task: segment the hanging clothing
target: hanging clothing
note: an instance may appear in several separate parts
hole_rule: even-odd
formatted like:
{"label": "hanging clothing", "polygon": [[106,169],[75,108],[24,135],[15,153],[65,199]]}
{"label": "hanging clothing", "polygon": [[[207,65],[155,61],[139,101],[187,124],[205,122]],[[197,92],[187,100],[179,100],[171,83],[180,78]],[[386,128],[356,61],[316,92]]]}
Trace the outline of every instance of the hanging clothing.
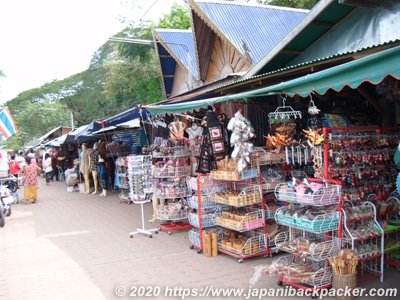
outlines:
{"label": "hanging clothing", "polygon": [[108,175],[106,166],[104,162],[99,162],[98,166],[97,167],[99,182],[100,186],[104,189],[108,188],[107,187],[107,185]]}
{"label": "hanging clothing", "polygon": [[97,167],[99,162],[100,153],[98,149],[94,149],[91,154],[90,157],[90,170],[93,171],[97,171]]}
{"label": "hanging clothing", "polygon": [[143,147],[148,146],[147,138],[145,133],[142,128],[139,128],[136,133],[137,139],[138,137],[138,142],[137,146],[139,147]]}

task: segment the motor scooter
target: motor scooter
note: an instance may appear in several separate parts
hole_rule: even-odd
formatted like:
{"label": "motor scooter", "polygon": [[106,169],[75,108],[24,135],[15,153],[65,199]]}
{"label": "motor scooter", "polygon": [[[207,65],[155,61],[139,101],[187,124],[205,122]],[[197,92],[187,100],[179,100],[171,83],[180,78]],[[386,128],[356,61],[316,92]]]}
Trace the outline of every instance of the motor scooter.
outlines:
{"label": "motor scooter", "polygon": [[14,201],[13,196],[12,198],[11,192],[6,186],[2,185],[0,185],[0,227],[4,227],[5,225],[5,217],[6,217],[10,216],[12,212],[11,207],[11,205]]}

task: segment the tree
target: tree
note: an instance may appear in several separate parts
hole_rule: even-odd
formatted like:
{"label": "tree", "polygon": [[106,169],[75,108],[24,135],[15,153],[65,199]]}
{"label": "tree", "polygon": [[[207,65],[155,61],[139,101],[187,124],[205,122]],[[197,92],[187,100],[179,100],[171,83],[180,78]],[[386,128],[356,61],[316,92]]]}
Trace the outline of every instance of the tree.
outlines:
{"label": "tree", "polygon": [[171,12],[169,14],[165,14],[164,13],[163,18],[161,18],[157,26],[159,28],[165,28],[184,29],[188,29],[191,27],[191,23],[189,14],[186,7],[184,6],[179,5],[175,3],[171,8]]}
{"label": "tree", "polygon": [[[77,126],[88,124],[94,120],[112,116],[139,104],[147,104],[162,100],[161,79],[154,47],[146,45],[139,45],[107,41],[102,45],[98,49],[93,55],[88,69],[82,72],[61,80],[55,80],[36,88],[25,91],[6,103],[15,118],[20,133],[8,139],[7,144],[19,145],[23,146],[52,129],[59,126],[70,126],[70,112],[72,112]],[[121,37],[143,39],[152,39],[152,27],[172,28],[190,28],[190,18],[186,8],[175,4],[172,8],[170,13],[161,18],[158,26],[151,22],[143,22],[129,26],[115,35]],[[50,112],[47,108],[51,108]]]}
{"label": "tree", "polygon": [[280,6],[290,7],[295,8],[310,9],[320,0],[257,0],[258,2],[262,4],[266,4]]}

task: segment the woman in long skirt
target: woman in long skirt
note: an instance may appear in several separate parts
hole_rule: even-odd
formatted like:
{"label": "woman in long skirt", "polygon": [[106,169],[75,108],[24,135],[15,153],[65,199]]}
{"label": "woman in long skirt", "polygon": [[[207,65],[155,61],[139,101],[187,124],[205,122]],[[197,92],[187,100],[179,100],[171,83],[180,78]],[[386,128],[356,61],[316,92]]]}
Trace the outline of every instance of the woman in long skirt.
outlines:
{"label": "woman in long skirt", "polygon": [[37,188],[39,171],[42,169],[36,164],[31,163],[31,158],[26,156],[26,160],[25,158],[26,163],[21,170],[22,178],[22,182],[24,186],[24,198],[27,204],[35,203],[37,200]]}

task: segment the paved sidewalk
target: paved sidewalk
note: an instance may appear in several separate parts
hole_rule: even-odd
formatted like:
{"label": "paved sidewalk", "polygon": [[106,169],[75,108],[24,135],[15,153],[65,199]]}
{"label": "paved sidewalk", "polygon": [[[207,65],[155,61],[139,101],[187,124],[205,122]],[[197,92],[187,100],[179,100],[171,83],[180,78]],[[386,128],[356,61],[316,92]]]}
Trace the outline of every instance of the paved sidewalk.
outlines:
{"label": "paved sidewalk", "polygon": [[[207,257],[190,248],[187,231],[175,231],[170,235],[163,231],[153,235],[151,239],[143,235],[136,235],[131,239],[129,233],[142,227],[140,205],[131,205],[119,202],[118,192],[111,193],[105,198],[96,195],[67,192],[64,182],[55,182],[46,187],[44,179],[40,178],[38,194],[38,203],[29,205],[19,204],[13,205],[12,215],[6,219],[6,226],[0,229],[1,272],[0,277],[0,299],[8,300],[23,299],[37,300],[58,299],[130,299],[129,293],[136,294],[136,298],[165,299],[183,299],[180,288],[199,293],[208,286],[216,289],[231,288],[243,289],[247,293],[250,279],[253,275],[256,266],[270,263],[273,259],[260,257],[246,259],[240,264],[236,258],[221,254],[216,257]],[[377,278],[360,285],[368,287],[392,287],[399,277],[394,268],[388,268],[389,275],[383,284]],[[276,278],[264,275],[255,285],[256,289],[266,288],[277,289]],[[147,223],[152,214],[152,204],[144,205],[146,229],[156,228],[157,224]],[[209,297],[185,297],[185,299],[245,299],[245,296]],[[116,293],[121,293],[124,288],[126,292],[125,296],[119,297]],[[21,188],[18,193],[21,200],[24,193]],[[140,296],[143,291],[147,293],[149,297]],[[278,297],[282,299],[294,299],[289,297]],[[310,299],[309,296],[295,299]],[[251,296],[246,299],[259,299]],[[361,297],[360,299],[374,299]]]}

